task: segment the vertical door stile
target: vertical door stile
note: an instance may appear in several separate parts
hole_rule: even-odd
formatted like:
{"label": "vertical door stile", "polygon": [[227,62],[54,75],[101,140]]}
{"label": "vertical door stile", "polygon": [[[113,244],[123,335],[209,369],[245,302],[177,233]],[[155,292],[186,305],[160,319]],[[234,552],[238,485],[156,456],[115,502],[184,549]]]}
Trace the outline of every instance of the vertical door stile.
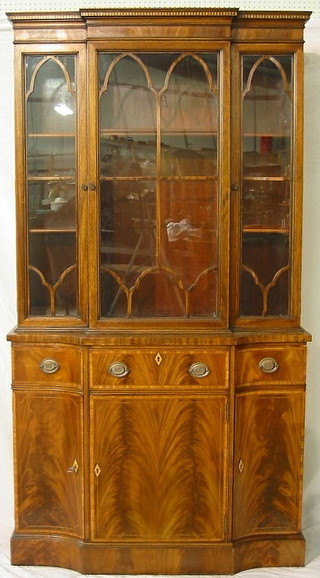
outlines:
{"label": "vertical door stile", "polygon": [[156,94],[156,162],[156,212],[155,235],[155,240],[156,244],[155,249],[156,266],[160,265],[161,257],[160,259],[161,251],[161,188],[162,184],[161,177],[161,138],[162,134],[161,125],[161,101],[162,91],[157,91]]}
{"label": "vertical door stile", "polygon": [[77,65],[77,74],[78,88],[77,92],[78,106],[78,125],[77,129],[78,135],[77,151],[78,161],[78,177],[77,186],[79,199],[78,208],[78,228],[77,232],[78,240],[78,259],[80,272],[78,282],[79,307],[85,323],[88,324],[89,310],[89,278],[88,263],[90,263],[88,252],[90,245],[89,240],[91,233],[89,227],[88,214],[90,213],[88,205],[88,199],[87,192],[83,190],[82,185],[86,184],[88,172],[88,156],[87,152],[88,144],[88,128],[90,125],[87,113],[88,108],[87,103],[87,77],[86,73],[87,69],[87,48],[84,43],[79,50]]}
{"label": "vertical door stile", "polygon": [[[88,267],[89,301],[89,325],[94,326],[99,316],[99,308],[100,264],[100,238],[99,234],[100,224],[100,205],[99,201],[101,193],[101,185],[99,172],[99,167],[97,163],[98,155],[94,152],[98,150],[99,129],[98,106],[100,96],[98,76],[98,58],[99,54],[98,50],[93,43],[88,43],[87,50],[87,60],[88,80],[86,93],[88,126],[85,152],[86,150],[86,170],[84,183],[87,187],[89,182],[95,183],[96,191],[85,192],[88,198],[87,203],[88,212],[87,216],[88,238],[88,247],[87,247],[89,263]],[[95,292],[90,289],[94,287],[98,288]]]}

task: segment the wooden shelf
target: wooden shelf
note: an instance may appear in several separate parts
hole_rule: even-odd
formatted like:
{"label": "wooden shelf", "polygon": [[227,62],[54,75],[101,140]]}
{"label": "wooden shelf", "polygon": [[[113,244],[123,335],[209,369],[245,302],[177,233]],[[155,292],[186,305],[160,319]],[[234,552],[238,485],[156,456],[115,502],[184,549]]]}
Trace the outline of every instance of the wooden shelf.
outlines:
{"label": "wooden shelf", "polygon": [[287,227],[271,227],[273,226],[268,227],[264,227],[257,225],[258,226],[253,226],[243,227],[242,232],[245,233],[254,234],[258,233],[265,234],[271,234],[275,233],[279,234],[288,235],[289,233],[289,228]]}
{"label": "wooden shelf", "polygon": [[62,138],[60,137],[66,138],[64,137],[72,138],[76,138],[76,134],[74,133],[67,133],[61,132],[63,133],[31,133],[27,134],[27,138]]}
{"label": "wooden shelf", "polygon": [[29,229],[29,233],[32,234],[46,234],[69,233],[76,233],[76,229],[74,228],[66,228],[62,229],[56,228],[52,228],[48,229]]}

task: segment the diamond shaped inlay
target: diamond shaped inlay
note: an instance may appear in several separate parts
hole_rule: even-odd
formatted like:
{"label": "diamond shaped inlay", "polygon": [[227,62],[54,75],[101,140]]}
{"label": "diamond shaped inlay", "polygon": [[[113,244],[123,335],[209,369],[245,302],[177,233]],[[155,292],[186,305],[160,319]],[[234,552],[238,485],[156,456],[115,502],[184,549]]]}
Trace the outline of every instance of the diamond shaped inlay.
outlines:
{"label": "diamond shaped inlay", "polygon": [[158,352],[156,356],[155,355],[155,360],[158,366],[160,366],[161,363],[163,359],[160,353]]}
{"label": "diamond shaped inlay", "polygon": [[99,476],[101,472],[101,467],[100,469],[99,464],[96,464],[95,469],[94,467],[94,472],[97,478],[98,476],[99,478]]}
{"label": "diamond shaped inlay", "polygon": [[244,469],[244,464],[242,460],[241,458],[238,464],[238,469],[241,475],[243,473]]}

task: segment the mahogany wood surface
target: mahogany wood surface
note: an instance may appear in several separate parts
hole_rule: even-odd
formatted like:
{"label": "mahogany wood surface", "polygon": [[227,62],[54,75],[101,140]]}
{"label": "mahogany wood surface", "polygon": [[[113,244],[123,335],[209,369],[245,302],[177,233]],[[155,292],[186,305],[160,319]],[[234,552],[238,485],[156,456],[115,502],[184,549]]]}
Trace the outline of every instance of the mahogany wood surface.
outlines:
{"label": "mahogany wood surface", "polygon": [[[301,530],[305,390],[306,386],[306,344],[312,338],[300,325],[300,289],[302,225],[303,59],[303,28],[310,12],[242,11],[233,8],[187,9],[84,9],[74,12],[8,13],[14,30],[15,66],[18,301],[18,325],[11,331],[14,426],[15,526],[11,541],[11,560],[14,565],[62,566],[86,574],[230,574],[259,566],[303,566],[305,542]],[[37,128],[38,81],[45,65],[58,67],[56,85],[62,75],[71,97],[76,89],[77,123],[72,131],[32,129],[28,135],[28,121]],[[141,75],[143,87],[133,85],[143,101],[129,105],[129,128],[123,120],[99,126],[99,104],[108,88],[116,85],[114,72],[98,70],[98,56],[117,53],[114,63],[121,64],[125,53]],[[289,100],[293,105],[290,147],[286,127],[243,134],[242,104],[247,95],[243,76],[242,56],[266,62],[250,102],[255,101],[257,108]],[[210,108],[189,105],[170,119],[170,111],[161,112],[166,98],[176,103],[175,89],[183,80],[173,73],[186,60],[180,76],[188,78],[190,66],[197,78],[188,103],[200,95]],[[74,165],[43,165],[42,149],[57,140],[74,149]],[[47,208],[53,184],[73,189],[72,212],[67,219]],[[154,82],[150,54],[172,54],[172,66],[161,62],[162,89]],[[252,183],[261,185],[262,202],[255,212],[256,196],[246,206],[242,189],[250,194]],[[170,219],[173,230],[185,225],[191,237],[170,238],[166,228]],[[145,126],[146,105],[154,100],[155,122]],[[280,100],[278,85],[268,86],[270,69],[283,86]],[[148,155],[137,169],[136,158],[125,159],[125,153]],[[137,248],[137,273],[131,270],[132,247]],[[45,127],[51,95],[40,114]],[[276,140],[276,151],[249,149],[258,143],[265,150]],[[284,153],[289,147],[291,167],[285,169]],[[124,155],[120,164],[109,159],[117,151]],[[243,158],[246,153],[255,161],[244,169]],[[141,222],[152,233],[146,243]],[[207,112],[214,110],[213,119],[206,125]],[[100,164],[100,146],[107,151]],[[141,165],[153,174],[142,175]],[[248,291],[242,278],[249,275]],[[255,63],[248,75],[255,76]]]}

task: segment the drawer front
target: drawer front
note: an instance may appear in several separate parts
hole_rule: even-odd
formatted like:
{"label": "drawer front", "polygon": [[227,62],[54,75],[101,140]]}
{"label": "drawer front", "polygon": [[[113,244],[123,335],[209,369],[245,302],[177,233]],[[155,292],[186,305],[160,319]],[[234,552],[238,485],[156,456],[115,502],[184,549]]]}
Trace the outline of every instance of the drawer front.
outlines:
{"label": "drawer front", "polygon": [[81,383],[82,367],[82,351],[68,346],[34,346],[30,345],[27,347],[17,346],[13,346],[12,352],[13,362],[13,385],[31,384],[52,385],[56,384],[72,386],[79,386]]}
{"label": "drawer front", "polygon": [[280,346],[260,347],[250,347],[241,349],[236,352],[236,381],[238,386],[253,385],[253,384],[298,385],[305,384],[306,360],[306,346],[278,345]]}
{"label": "drawer front", "polygon": [[229,354],[227,349],[222,349],[210,351],[202,350],[192,350],[188,351],[182,350],[143,350],[125,349],[110,350],[93,348],[90,353],[90,379],[91,387],[98,389],[105,387],[115,388],[120,387],[143,387],[147,386],[158,387],[186,386],[197,389],[212,386],[223,389],[228,387],[229,375]]}

